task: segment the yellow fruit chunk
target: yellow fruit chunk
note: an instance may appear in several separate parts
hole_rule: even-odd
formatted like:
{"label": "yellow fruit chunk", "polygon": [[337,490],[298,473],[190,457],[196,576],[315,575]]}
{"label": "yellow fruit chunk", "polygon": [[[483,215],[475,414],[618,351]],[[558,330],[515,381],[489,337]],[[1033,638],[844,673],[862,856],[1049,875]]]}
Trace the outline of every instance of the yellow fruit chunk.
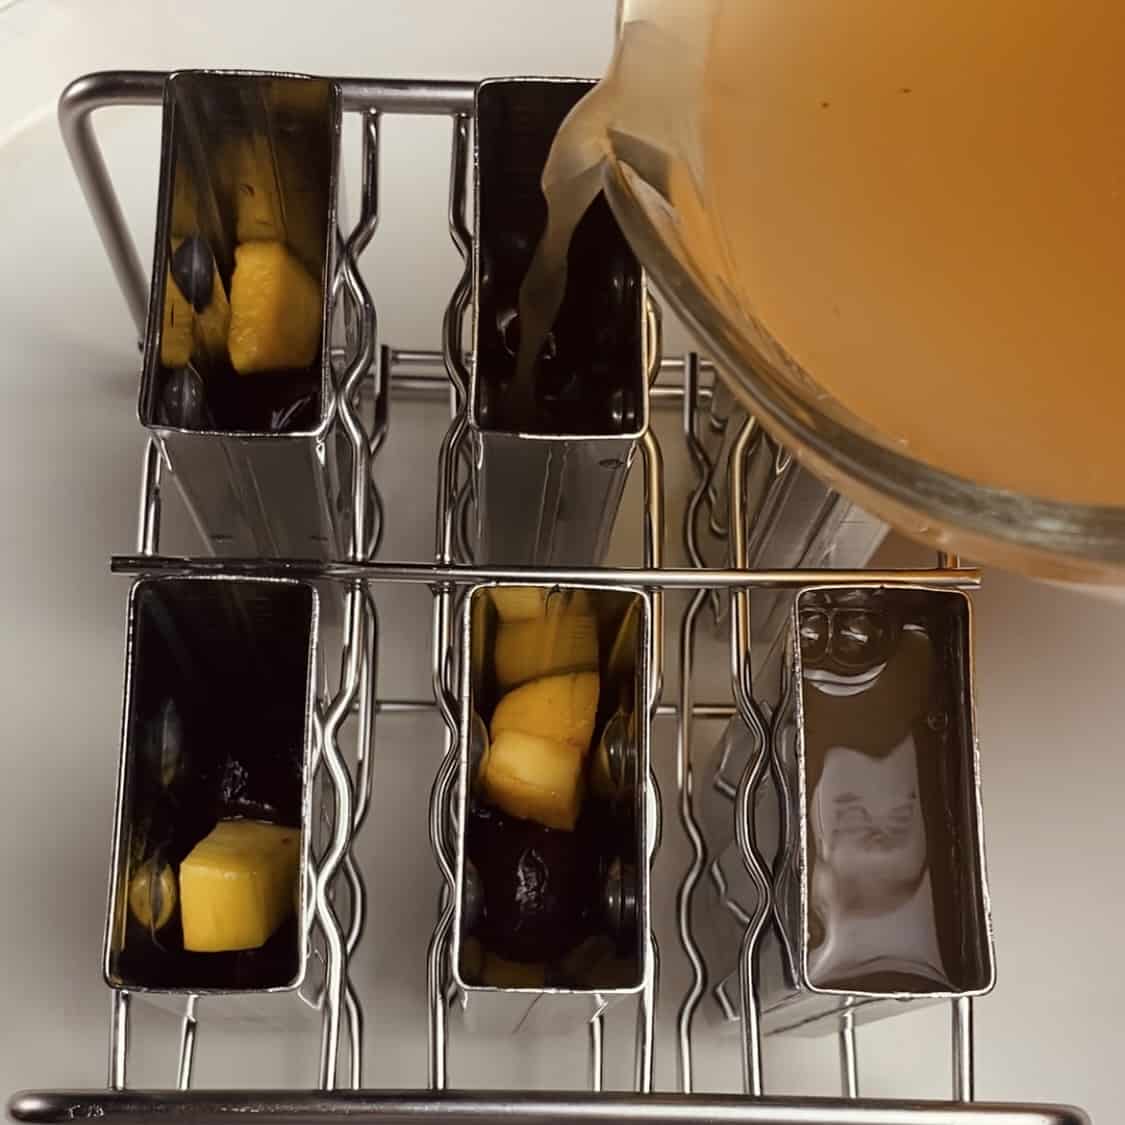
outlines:
{"label": "yellow fruit chunk", "polygon": [[160,350],[161,365],[173,368],[182,367],[190,361],[193,348],[194,309],[177,287],[169,269],[166,280]]}
{"label": "yellow fruit chunk", "polygon": [[598,640],[596,619],[591,615],[564,611],[533,620],[504,623],[497,628],[494,655],[498,685],[502,690],[539,678],[565,672],[592,671],[598,667]]}
{"label": "yellow fruit chunk", "polygon": [[315,160],[310,162],[300,143],[287,138],[278,138],[274,144],[263,134],[255,133],[237,139],[224,150],[218,162],[216,179],[220,196],[231,200],[235,211],[235,242],[278,241],[288,246],[306,267],[317,273],[323,264],[327,247],[328,187]]}
{"label": "yellow fruit chunk", "polygon": [[231,308],[216,271],[214,295],[210,304],[196,315],[194,323],[194,338],[196,349],[213,358],[225,354],[231,317]]}
{"label": "yellow fruit chunk", "polygon": [[538,822],[549,828],[573,830],[581,807],[583,776],[583,756],[564,743],[508,729],[492,741],[480,767],[480,784],[488,800],[509,815]]}
{"label": "yellow fruit chunk", "polygon": [[282,240],[285,236],[279,190],[273,157],[268,140],[259,134],[239,139],[225,162],[225,169],[232,177],[231,189],[234,197],[236,216],[236,239],[239,243],[260,240]]}
{"label": "yellow fruit chunk", "polygon": [[490,732],[493,741],[504,731],[513,731],[540,736],[565,744],[581,755],[585,755],[592,739],[598,702],[599,680],[597,672],[582,672],[544,677],[527,683],[505,695],[498,704],[492,718]]}
{"label": "yellow fruit chunk", "polygon": [[243,374],[308,367],[316,357],[321,334],[322,298],[319,284],[280,241],[260,241],[240,244],[235,250],[235,267],[231,288],[231,319],[228,343],[231,361],[236,371]]}
{"label": "yellow fruit chunk", "polygon": [[577,614],[590,614],[589,597],[585,590],[563,590],[534,587],[505,586],[492,588],[491,597],[501,622],[506,623],[533,620],[554,612],[569,612]]}
{"label": "yellow fruit chunk", "polygon": [[198,200],[194,182],[188,168],[181,163],[177,163],[174,175],[171,220],[171,233],[174,239],[181,239],[191,234],[198,227]]}
{"label": "yellow fruit chunk", "polygon": [[525,963],[509,961],[487,951],[484,956],[481,977],[483,985],[494,988],[508,988],[543,989],[546,984],[546,966],[541,963]]}
{"label": "yellow fruit chunk", "polygon": [[197,952],[219,952],[259,948],[271,937],[292,910],[297,877],[300,830],[249,820],[220,821],[209,835],[197,844],[180,866],[180,888],[184,949]]}

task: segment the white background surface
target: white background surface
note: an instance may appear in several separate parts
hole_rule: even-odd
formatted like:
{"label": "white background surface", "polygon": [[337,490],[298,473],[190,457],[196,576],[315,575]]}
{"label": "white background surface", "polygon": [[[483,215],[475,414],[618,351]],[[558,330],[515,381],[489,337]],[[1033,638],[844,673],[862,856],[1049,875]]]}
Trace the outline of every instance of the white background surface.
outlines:
{"label": "white background surface", "polygon": [[[138,362],[133,329],[69,170],[54,121],[54,100],[67,79],[100,67],[240,66],[373,75],[471,77],[508,73],[598,73],[609,51],[613,0],[369,0],[288,6],[275,3],[23,2],[0,7],[0,364],[0,502],[3,514],[0,737],[7,768],[0,792],[0,1094],[28,1086],[98,1086],[104,1082],[108,996],[99,972],[113,784],[117,757],[126,581],[107,574],[108,557],[133,545],[142,435],[134,416]],[[1116,1049],[1125,994],[1119,951],[1125,919],[1121,890],[1122,695],[1124,609],[991,572],[977,601],[980,708],[989,853],[999,961],[999,988],[978,1006],[978,1084],[981,1097],[1073,1101],[1105,1121],[1116,1121],[1123,1081]],[[380,1086],[421,1086],[425,1080],[424,958],[438,885],[423,820],[442,735],[436,718],[398,719],[380,725],[374,808],[358,848],[374,906],[354,972],[368,1011],[367,1082]],[[385,131],[384,223],[366,260],[388,340],[400,346],[437,346],[439,314],[458,269],[444,229],[447,124],[391,121]],[[381,459],[389,529],[384,558],[424,558],[432,549],[432,482],[441,422],[438,412],[403,404]],[[862,1030],[860,1046],[864,1093],[941,1096],[948,1091],[948,1013],[938,1008]],[[197,1074],[200,1085],[309,1085],[314,1079],[316,1032],[218,1026],[203,1022]],[[584,1040],[482,1040],[454,1030],[451,1078],[464,1086],[573,1087],[585,1082]],[[656,905],[664,964],[657,1085],[673,1084],[672,1020],[687,975],[671,924],[674,884],[685,865],[685,845],[672,811],[671,730],[661,729],[655,746],[668,807]],[[105,114],[103,135],[146,261],[150,253],[160,115],[143,111]],[[383,628],[381,691],[390,696],[420,696],[428,690],[429,596],[420,590],[380,598]],[[772,1091],[832,1093],[838,1088],[833,1041],[792,1040],[767,1043],[767,1084]],[[152,1087],[173,1082],[176,1024],[168,1016],[141,1009],[135,1027],[131,1082]],[[700,1087],[734,1090],[739,1081],[736,1042],[701,1029],[697,1051]],[[621,1011],[611,1017],[607,1069],[611,1085],[625,1085],[631,1060],[631,1019]],[[688,488],[673,417],[661,422],[675,496]],[[710,644],[706,698],[723,693],[723,646]],[[635,560],[628,533],[636,495],[624,513],[620,558]],[[894,542],[883,553],[897,562],[924,555]],[[186,531],[165,546],[197,549]],[[700,728],[698,760],[716,733]]]}

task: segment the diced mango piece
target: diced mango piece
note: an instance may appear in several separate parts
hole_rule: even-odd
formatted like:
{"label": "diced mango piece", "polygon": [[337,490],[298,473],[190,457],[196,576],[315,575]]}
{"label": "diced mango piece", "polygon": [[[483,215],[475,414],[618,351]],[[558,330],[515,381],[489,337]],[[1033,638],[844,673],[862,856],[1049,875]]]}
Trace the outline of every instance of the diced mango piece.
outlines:
{"label": "diced mango piece", "polygon": [[596,619],[592,615],[563,611],[532,620],[500,624],[497,630],[494,654],[497,681],[502,690],[539,678],[566,672],[595,671],[598,665],[598,640]]}
{"label": "diced mango piece", "polygon": [[491,597],[501,622],[505,623],[525,621],[546,616],[549,612],[569,612],[577,614],[590,614],[589,596],[585,590],[561,590],[538,587],[502,586],[492,588]]}
{"label": "diced mango piece", "polygon": [[197,844],[180,866],[180,891],[184,949],[196,952],[216,952],[255,949],[265,944],[293,909],[294,889],[297,879],[300,836],[299,829],[247,820],[220,821],[209,835]]}
{"label": "diced mango piece", "polygon": [[283,240],[285,234],[274,160],[268,140],[259,134],[238,139],[224,164],[224,171],[231,177],[230,186],[234,197],[236,216],[236,239],[239,243],[260,240]]}
{"label": "diced mango piece", "polygon": [[283,242],[307,268],[317,274],[325,256],[327,245],[328,190],[319,161],[310,159],[302,147],[291,138],[283,137],[274,144],[262,133],[240,136],[224,148],[216,166],[216,185],[220,197],[231,200],[235,213],[235,238],[238,243],[266,240]]}
{"label": "diced mango piece", "polygon": [[213,358],[219,357],[225,354],[231,317],[230,305],[216,269],[214,294],[209,305],[196,315],[194,325],[194,341],[197,352],[201,352]]}
{"label": "diced mango piece", "polygon": [[160,353],[162,364],[167,367],[182,367],[188,363],[192,354],[194,311],[190,304],[177,287],[169,270],[166,280]]}
{"label": "diced mango piece", "polygon": [[581,807],[583,783],[583,756],[566,744],[508,729],[491,742],[480,767],[479,780],[485,795],[497,807],[515,817],[536,821],[550,828],[573,830]]}
{"label": "diced mango piece", "polygon": [[507,693],[499,702],[493,714],[490,730],[492,741],[505,731],[515,731],[547,738],[567,745],[582,756],[588,751],[593,733],[598,702],[599,682],[598,672],[583,672],[544,677],[527,683]]}
{"label": "diced mango piece", "polygon": [[319,284],[281,242],[274,241],[257,241],[240,244],[235,250],[235,267],[231,287],[231,319],[228,343],[231,361],[236,371],[243,374],[308,367],[316,357],[321,332],[322,298]]}
{"label": "diced mango piece", "polygon": [[186,237],[198,227],[198,201],[194,181],[188,168],[183,163],[177,163],[174,175],[171,223],[171,232],[174,239]]}

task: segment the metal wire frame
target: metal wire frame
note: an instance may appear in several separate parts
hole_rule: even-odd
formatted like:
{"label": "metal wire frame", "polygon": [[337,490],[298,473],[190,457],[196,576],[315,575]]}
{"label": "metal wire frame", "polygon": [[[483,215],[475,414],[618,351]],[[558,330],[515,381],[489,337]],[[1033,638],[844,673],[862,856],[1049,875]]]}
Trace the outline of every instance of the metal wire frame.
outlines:
{"label": "metal wire frame", "polygon": [[345,1117],[353,1125],[398,1125],[415,1120],[435,1125],[490,1125],[501,1120],[509,1125],[552,1125],[565,1120],[580,1120],[586,1125],[694,1125],[702,1119],[732,1125],[1091,1125],[1085,1113],[1068,1107],[985,1103],[967,1107],[945,1102],[761,1098],[713,1095],[708,1098],[604,1093],[463,1092],[445,1095],[397,1091],[339,1091],[333,1094],[290,1090],[194,1091],[178,1095],[160,1091],[56,1091],[19,1094],[9,1102],[9,1112],[17,1121],[46,1125],[96,1117],[105,1125],[140,1125],[175,1114],[177,1121],[199,1125],[237,1122],[251,1115],[259,1125],[328,1125]]}
{"label": "metal wire frame", "polygon": [[[334,804],[332,839],[314,879],[315,916],[327,945],[320,1080],[323,1089],[337,1086],[342,1021],[348,1030],[349,1078],[354,1089],[362,1085],[362,1010],[348,977],[348,958],[362,936],[365,911],[364,880],[351,855],[351,843],[366,814],[371,794],[371,741],[374,718],[374,665],[378,618],[366,585],[356,580],[344,588],[345,621],[339,686],[335,695],[321,703],[316,718],[316,750],[311,772],[326,769]],[[466,95],[464,84],[412,86],[405,101],[403,84],[374,84],[352,81],[343,83],[345,107],[363,113],[361,218],[344,243],[333,291],[351,305],[358,327],[354,347],[337,376],[331,407],[349,442],[351,454],[349,560],[359,562],[369,558],[378,541],[382,507],[373,483],[373,462],[385,434],[378,408],[372,426],[360,414],[363,384],[374,376],[376,403],[381,402],[376,309],[359,271],[358,259],[378,225],[379,116],[381,109],[415,111],[420,104],[458,104]],[[92,75],[71,84],[59,100],[59,119],[64,141],[138,331],[143,332],[148,293],[140,261],[93,131],[92,114],[103,106],[160,104],[166,75],[150,71]],[[158,438],[153,437],[145,447],[137,542],[140,553],[151,557],[158,551],[163,470],[169,466]],[[123,1089],[127,1078],[130,996],[124,990],[112,996],[109,1077],[110,1088]],[[198,1033],[196,996],[188,996],[182,1020],[176,1082],[179,1090],[190,1088]],[[354,710],[358,712],[355,785],[338,738],[341,726]],[[337,875],[345,878],[350,916],[345,923],[336,913]]]}
{"label": "metal wire frame", "polygon": [[[349,842],[369,807],[371,775],[370,734],[375,715],[411,712],[436,707],[451,725],[449,658],[450,601],[457,586],[496,578],[511,581],[591,581],[648,586],[658,593],[672,587],[697,591],[681,624],[681,653],[690,674],[695,614],[709,591],[731,589],[744,611],[732,618],[732,669],[739,714],[753,718],[757,711],[749,685],[748,591],[755,587],[798,587],[825,581],[970,587],[980,581],[976,571],[962,570],[955,556],[943,556],[938,563],[945,571],[740,571],[737,553],[732,568],[703,571],[693,531],[684,533],[694,570],[665,570],[648,537],[644,569],[543,570],[534,568],[484,568],[452,565],[447,502],[439,505],[439,549],[435,565],[370,563],[379,528],[366,526],[368,505],[356,503],[347,561],[315,567],[290,562],[181,560],[158,558],[162,476],[167,464],[157,439],[151,439],[145,452],[136,556],[114,560],[117,571],[221,570],[233,574],[275,571],[336,579],[346,584],[348,611],[341,687],[325,714],[360,714],[356,792],[334,737],[319,746],[330,767],[344,765],[345,773],[334,778],[336,793],[336,833],[328,862],[317,875],[317,916],[339,938],[342,930],[332,908],[333,876],[340,869],[360,907],[352,918],[326,991],[326,1008],[336,1013],[326,1023],[322,1086],[334,1088],[341,1003],[351,1024],[352,1083],[360,1085],[359,1007],[347,985],[347,954],[354,949],[362,931],[362,889],[347,846],[337,856],[340,835]],[[351,300],[358,302],[367,331],[359,346],[369,362],[349,365],[337,407],[356,454],[353,498],[371,483],[372,460],[384,436],[377,419],[373,430],[365,430],[357,410],[371,370],[377,396],[391,384],[406,394],[451,393],[454,421],[442,450],[444,466],[452,465],[454,486],[467,372],[457,333],[447,313],[442,353],[385,350],[382,363],[374,363],[376,330],[374,311],[355,262],[377,222],[378,121],[381,113],[449,114],[454,123],[450,226],[455,243],[466,256],[469,238],[464,218],[458,143],[465,144],[474,88],[469,83],[345,80],[341,82],[346,110],[364,113],[364,215],[349,241],[341,270]],[[166,75],[150,72],[117,72],[89,76],[70,85],[59,102],[60,125],[76,172],[135,322],[142,330],[148,287],[92,129],[92,113],[103,106],[159,104]],[[435,701],[374,699],[374,653],[376,622],[367,584],[374,581],[423,582],[435,587]],[[723,703],[694,704],[689,674],[681,684],[679,706],[659,704],[659,660],[650,699],[652,716],[678,718],[677,769],[681,819],[695,850],[680,896],[681,941],[697,973],[679,1014],[680,1087],[691,1090],[691,1019],[703,981],[691,954],[690,895],[705,860],[691,804],[690,719],[728,717],[737,710]],[[683,373],[683,386],[654,385],[654,402],[682,406],[688,443],[706,489],[710,474],[693,437],[695,407],[708,396],[698,377],[706,365],[693,356],[663,362],[664,373]],[[949,1108],[852,1103],[852,1108],[822,1103],[814,1110],[818,1121],[865,1122],[887,1120],[888,1111],[904,1122],[952,1119]],[[973,1081],[972,1002],[956,1002],[953,1014],[955,1097],[971,1100]],[[761,1092],[761,1076],[753,977],[754,938],[749,933],[742,973],[743,1012],[755,1015],[744,1048],[746,1084],[750,1092]],[[130,994],[114,992],[111,1024],[109,1082],[111,1090],[124,1091],[127,1074]],[[973,1107],[971,1120],[1082,1122],[1082,1114],[1065,1110],[1048,1117],[1047,1106],[1028,1117],[1031,1107]],[[767,1105],[767,1100],[740,1104],[746,1121],[808,1121],[805,1105]],[[189,1085],[196,1030],[194,1001],[189,1000],[183,1019],[177,1085],[182,1091]],[[440,1004],[430,1006],[439,1028],[431,1028],[432,1085],[437,1071],[445,1085],[444,990]],[[859,1094],[853,1027],[841,1028],[842,1077],[849,1097]],[[638,1085],[652,1088],[651,1061],[643,1062],[645,1042],[651,1059],[652,1028],[651,1009],[639,1013]],[[350,1107],[341,1093],[331,1102],[302,1104],[301,1116],[338,1110],[382,1115],[388,1108],[372,1104]],[[591,1087],[599,1091],[602,1084],[604,1026],[597,1020],[591,1026]],[[582,1110],[580,1095],[557,1103],[521,1101],[528,1116]],[[285,1097],[249,1092],[241,1101],[267,1114],[287,1114]],[[763,766],[760,760],[750,766],[739,787],[739,804],[744,813]],[[739,840],[752,875],[765,870],[746,835]],[[652,1119],[673,1120],[676,1113],[663,1103],[648,1099]],[[663,505],[662,485],[650,491],[645,499],[651,537],[653,505]],[[627,1101],[606,1109],[616,1117],[638,1110],[640,1119],[650,1113]],[[12,1103],[19,1115],[33,1118],[37,1096]],[[718,1107],[718,1100],[683,1105],[691,1115]],[[478,1117],[487,1096],[480,1107],[470,1100],[463,1101],[465,1116]],[[463,276],[449,308],[454,314],[467,279]],[[650,460],[646,467],[646,486],[660,480]],[[444,837],[440,831],[434,837],[440,867]],[[370,510],[381,524],[377,493]],[[239,1099],[227,1097],[223,1102],[236,1112]],[[429,371],[440,357],[446,372]],[[443,771],[439,770],[434,798],[443,785]],[[442,801],[434,800],[430,811],[445,809]],[[65,1114],[73,1115],[74,1103],[68,1100]],[[735,1120],[733,1107],[724,1107],[730,1120]],[[214,1105],[198,1116],[214,1115]],[[456,497],[456,486],[445,494]]]}
{"label": "metal wire frame", "polygon": [[[456,772],[459,728],[454,673],[453,588],[446,584],[434,590],[431,666],[432,690],[445,725],[443,753],[431,792],[429,811],[430,843],[443,880],[442,902],[427,953],[428,1080],[431,1090],[444,1090],[448,1083],[448,1027],[449,941],[454,915],[454,863],[447,825],[451,791]],[[469,142],[469,120],[464,114],[454,118],[451,156],[448,221],[451,237],[462,259],[462,268],[443,321],[443,357],[452,392],[450,405],[453,419],[439,449],[436,515],[435,556],[439,564],[449,564],[453,557],[457,524],[458,470],[461,463],[460,450],[467,426],[468,371],[464,359],[462,337],[464,317],[470,300],[472,247],[466,212]]]}
{"label": "metal wire frame", "polygon": [[[681,881],[677,894],[677,926],[681,947],[691,966],[692,979],[679,1007],[677,1017],[677,1049],[678,1087],[683,1094],[692,1094],[694,1085],[692,1042],[693,1020],[707,986],[706,966],[693,934],[691,914],[693,894],[707,859],[705,840],[695,816],[691,746],[693,707],[694,650],[697,618],[709,595],[708,590],[700,589],[694,593],[683,615],[680,634],[680,691],[677,730],[676,776],[680,822],[692,850],[690,864]],[[699,380],[699,364],[696,356],[687,356],[684,367],[683,428],[686,442],[696,473],[696,482],[686,504],[683,526],[684,544],[689,560],[698,568],[703,562],[697,539],[698,513],[708,491],[711,468],[697,429],[697,395]]]}
{"label": "metal wire frame", "polygon": [[[738,714],[749,729],[756,751],[746,764],[735,794],[736,841],[757,895],[753,914],[743,920],[745,930],[738,965],[744,1089],[747,1094],[760,1097],[763,1091],[760,1015],[756,984],[759,945],[769,919],[778,924],[775,899],[780,877],[787,867],[792,834],[787,823],[792,813],[792,794],[777,754],[776,730],[767,723],[754,697],[749,602],[751,587],[734,588],[730,654],[732,679]],[[748,458],[762,435],[754,417],[746,418],[731,450],[728,469],[729,527],[732,566],[739,570],[747,568],[753,543],[748,541],[744,491]],[[973,1102],[975,1094],[973,999],[964,997],[952,1001],[953,1096],[957,1102]],[[778,792],[780,844],[772,878],[752,832],[753,798],[764,777],[766,763]],[[859,1098],[858,1044],[853,1011],[842,1012],[838,1034],[842,1091],[848,1100]],[[681,1013],[681,1074],[690,1075],[690,1018],[705,977],[705,969],[697,975]],[[704,491],[709,465],[704,447],[695,439],[694,418],[685,404],[685,431],[701,476],[700,492]],[[942,551],[936,558],[937,567],[923,583],[930,585],[960,571],[960,558]],[[706,860],[701,839],[684,885],[688,894]],[[690,610],[683,623],[686,676],[691,671],[689,630],[695,626]],[[683,750],[679,774],[690,798],[690,747]],[[691,724],[690,711],[681,695],[681,730]],[[691,958],[690,920],[685,931],[681,921],[681,940]],[[696,533],[690,505],[684,533],[690,538]],[[777,460],[773,481],[781,479],[788,466]],[[681,907],[681,917],[690,919],[690,905]],[[787,682],[784,691],[795,690],[793,683]]]}

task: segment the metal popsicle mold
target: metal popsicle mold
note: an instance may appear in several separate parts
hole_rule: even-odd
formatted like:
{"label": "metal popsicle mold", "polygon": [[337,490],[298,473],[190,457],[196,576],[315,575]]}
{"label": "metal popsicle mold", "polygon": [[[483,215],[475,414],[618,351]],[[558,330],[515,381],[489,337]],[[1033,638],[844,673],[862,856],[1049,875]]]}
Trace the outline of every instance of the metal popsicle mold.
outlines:
{"label": "metal popsicle mold", "polygon": [[[767,1031],[796,1030],[809,1034],[834,1033],[843,1010],[864,1023],[923,1003],[985,994],[993,987],[995,970],[983,842],[969,599],[963,593],[927,589],[826,586],[800,591],[790,618],[786,673],[793,690],[783,691],[771,731],[770,751],[792,797],[783,835],[777,794],[772,786],[759,789],[752,828],[773,874],[773,922],[762,948],[762,1026]],[[721,917],[754,911],[754,890],[742,876],[736,850],[728,846],[712,860],[712,907]],[[738,950],[729,940],[716,968],[716,997],[727,1012],[738,988],[731,973]]]}
{"label": "metal popsicle mold", "polygon": [[[271,1005],[245,1004],[246,994],[292,993],[304,983],[308,954],[310,832],[310,763],[319,600],[313,587],[292,580],[195,578],[141,578],[130,594],[123,726],[103,966],[108,985],[158,998],[202,995],[212,1009],[220,997],[232,1001],[221,1008],[230,1015],[270,1014]],[[131,883],[146,863],[175,874],[181,861],[221,818],[263,819],[301,832],[294,911],[260,949],[226,953],[193,953],[183,950],[177,902],[173,903],[163,925],[145,930],[130,898]]]}
{"label": "metal popsicle mold", "polygon": [[[568,953],[547,966],[540,981],[506,987],[482,984],[480,964],[489,954],[473,930],[483,911],[485,895],[480,856],[470,857],[469,830],[475,769],[474,748],[480,739],[478,715],[489,714],[500,693],[479,661],[488,657],[497,624],[488,586],[473,587],[466,598],[462,632],[461,743],[457,791],[458,809],[454,816],[456,865],[455,910],[452,964],[466,1022],[471,1029],[504,1034],[519,1031],[562,1032],[587,1022],[611,1004],[641,991],[652,968],[647,961],[650,892],[647,856],[649,796],[647,783],[604,799],[606,808],[613,803],[616,813],[599,806],[594,813],[612,818],[605,830],[619,833],[622,842],[600,879],[598,898],[590,903],[602,920],[601,930],[590,929]],[[652,628],[650,596],[638,589],[579,587],[590,600],[592,613],[598,618],[602,653],[612,644],[633,606],[639,607],[628,686],[614,683],[616,694],[607,690],[605,660],[600,661],[603,681],[600,724],[611,724],[622,699],[632,696],[637,780],[649,778],[650,728],[645,703],[650,671]],[[560,587],[543,586],[549,596]],[[600,801],[587,790],[586,801]]]}
{"label": "metal popsicle mold", "polygon": [[[282,1091],[191,1091],[191,1042],[194,1038],[194,1004],[185,1010],[178,1075],[181,1090],[138,1093],[125,1089],[129,1034],[128,993],[118,993],[111,1025],[110,1091],[33,1091],[10,1100],[9,1112],[19,1120],[63,1121],[96,1116],[124,1121],[170,1111],[192,1122],[248,1113],[280,1122],[313,1117],[325,1122],[342,1114],[373,1121],[429,1116],[494,1118],[512,1109],[513,1100],[523,1118],[544,1120],[577,1114],[606,1121],[624,1116],[655,1121],[720,1116],[768,1125],[795,1125],[812,1115],[840,1125],[890,1120],[928,1125],[957,1121],[1081,1125],[1088,1120],[1080,1111],[1057,1106],[972,1104],[971,1081],[958,1084],[960,1102],[890,1102],[877,1100],[628,1095],[601,1094],[536,1097],[526,1094],[433,1096],[393,1095],[381,1098],[336,1089],[332,1078],[322,1079],[324,1093],[288,1096]],[[158,105],[167,74],[119,71],[85,76],[70,85],[60,101],[60,122],[67,147],[109,257],[135,320],[143,319],[147,287],[92,126],[94,113],[107,105]],[[468,83],[402,79],[339,79],[346,109],[371,118],[378,114],[453,114],[456,118],[454,137],[463,136],[473,107],[473,87]],[[142,550],[156,569],[167,568],[169,560],[154,559],[159,523],[159,474],[145,473],[142,510],[155,518],[143,520]],[[631,585],[638,576],[619,570],[555,576],[555,580]],[[831,576],[833,582],[903,582],[903,571],[884,570]],[[972,1038],[970,1021],[967,1043],[962,1030],[953,1063],[962,1072],[967,1055],[971,1071]],[[452,577],[438,568],[414,571],[410,580],[440,583]],[[334,576],[380,580],[391,571],[345,573],[337,566]],[[974,574],[953,575],[937,570],[932,579],[974,582]],[[590,1058],[600,1072],[601,1024],[594,1022],[599,1034]],[[539,580],[541,575],[507,573],[504,580]],[[797,571],[789,575],[791,590],[809,579]],[[772,576],[764,575],[766,586],[755,585],[755,600],[767,588]],[[927,582],[926,572],[914,572],[909,582]],[[657,397],[670,399],[674,388],[663,387]],[[445,1091],[444,1065],[435,1086]],[[653,573],[643,581],[659,584],[662,575]],[[667,574],[668,585],[677,586],[677,574]],[[956,561],[942,560],[941,568],[957,567]],[[185,561],[174,562],[181,570],[193,569]],[[232,560],[230,573],[243,569]],[[689,1034],[685,1057],[692,1057]],[[187,1012],[193,1013],[190,1039]],[[150,455],[146,467],[160,464]]]}
{"label": "metal popsicle mold", "polygon": [[484,81],[476,90],[475,233],[473,244],[473,356],[469,411],[477,507],[478,561],[547,565],[597,563],[604,558],[630,465],[649,420],[648,374],[650,359],[644,317],[646,297],[643,273],[603,198],[597,200],[579,226],[570,250],[567,293],[536,373],[539,418],[511,417],[506,391],[517,369],[519,287],[545,223],[546,209],[539,183],[550,144],[567,113],[593,85],[591,80],[509,78]]}
{"label": "metal popsicle mold", "polygon": [[[327,435],[334,413],[332,280],[336,261],[341,93],[336,82],[308,77],[250,72],[183,71],[170,75],[164,84],[162,147],[156,235],[139,401],[141,423],[158,435],[193,518],[209,549],[220,555],[339,557],[348,522],[347,465],[336,462],[348,453]],[[315,283],[319,295],[320,329],[314,360],[307,368],[239,375],[228,360],[219,304],[228,305],[236,245],[261,240],[279,242]],[[170,278],[192,285],[199,279],[184,276],[181,250],[192,242],[214,261],[213,281],[206,293],[185,294],[194,306],[192,357],[177,367],[166,365],[166,304],[176,314]]]}

